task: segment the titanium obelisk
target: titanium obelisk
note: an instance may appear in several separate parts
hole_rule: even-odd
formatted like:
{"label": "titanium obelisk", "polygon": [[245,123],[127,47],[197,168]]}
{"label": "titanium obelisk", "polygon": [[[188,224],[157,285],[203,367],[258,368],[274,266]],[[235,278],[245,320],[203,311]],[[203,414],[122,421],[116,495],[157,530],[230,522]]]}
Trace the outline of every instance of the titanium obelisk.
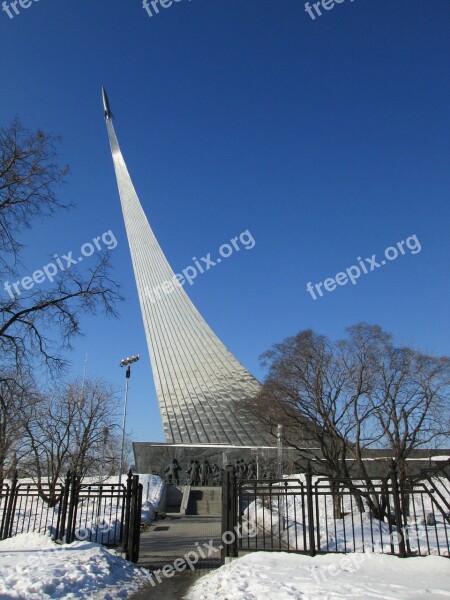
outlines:
{"label": "titanium obelisk", "polygon": [[[242,405],[243,401],[254,398],[261,386],[227,349],[200,315],[173,272],[150,226],[135,190],[122,155],[114,129],[108,98],[103,89],[103,98],[106,124],[128,239],[155,384],[166,442],[178,444],[226,444],[242,446],[257,446],[266,445],[267,441],[248,417]],[[164,285],[169,293],[155,294],[155,290],[161,290]]]}

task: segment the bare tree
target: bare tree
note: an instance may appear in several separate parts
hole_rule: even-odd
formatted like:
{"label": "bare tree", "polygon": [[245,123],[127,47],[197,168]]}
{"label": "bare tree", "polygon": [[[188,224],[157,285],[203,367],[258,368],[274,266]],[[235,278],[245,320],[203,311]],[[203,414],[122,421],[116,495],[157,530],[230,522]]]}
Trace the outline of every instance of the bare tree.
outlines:
{"label": "bare tree", "polygon": [[0,488],[4,478],[12,476],[13,472],[23,456],[23,446],[22,442],[23,430],[23,423],[24,415],[30,411],[30,407],[35,403],[38,397],[33,382],[28,379],[21,379],[13,374],[3,374],[0,378]]}
{"label": "bare tree", "polygon": [[[101,311],[109,315],[115,315],[115,303],[121,298],[117,284],[110,278],[108,253],[92,260],[90,269],[82,274],[76,266],[60,273],[50,288],[46,289],[35,286],[30,290],[21,289],[20,294],[4,293],[0,299],[0,341],[1,365],[4,370],[30,371],[37,361],[43,362],[54,375],[66,364],[61,351],[70,346],[72,338],[80,333],[80,319],[83,314]],[[6,290],[7,279],[13,277],[21,263],[22,245],[19,238],[23,230],[32,227],[36,218],[46,218],[64,206],[57,197],[57,189],[65,180],[68,169],[59,165],[58,138],[40,131],[28,131],[16,120],[8,127],[0,129],[0,274],[4,280]]]}
{"label": "bare tree", "polygon": [[60,141],[58,137],[45,133],[41,130],[33,131],[27,130],[17,119],[7,128],[0,128],[0,274],[11,271],[19,260],[22,247],[18,236],[23,230],[31,227],[35,218],[48,216],[64,206],[57,197],[56,188],[64,182],[69,170],[59,165],[57,146]]}
{"label": "bare tree", "polygon": [[[0,478],[5,477],[5,472],[15,460],[24,465],[23,448],[32,449],[32,455],[40,480],[45,476],[49,482],[55,481],[73,458],[74,422],[79,423],[85,437],[79,440],[79,450],[74,466],[83,472],[89,470],[90,452],[86,447],[93,442],[91,432],[95,429],[101,410],[93,401],[88,412],[85,405],[69,402],[70,391],[56,392],[50,397],[37,393],[33,380],[33,371],[43,365],[51,376],[59,375],[66,364],[64,353],[70,346],[73,337],[81,333],[80,320],[82,315],[102,312],[108,315],[115,315],[115,303],[121,298],[117,284],[110,278],[109,255],[104,254],[92,259],[89,268],[81,272],[77,265],[59,272],[52,285],[36,286],[11,293],[11,284],[19,270],[23,271],[21,235],[33,226],[36,220],[51,217],[56,211],[69,207],[60,200],[57,192],[69,173],[67,166],[61,166],[58,152],[59,138],[40,130],[30,131],[15,120],[8,128],[0,128],[0,275],[3,281],[0,299]],[[23,443],[23,435],[28,435],[28,445]],[[67,403],[61,402],[65,392]],[[45,416],[49,417],[46,429]],[[29,437],[31,431],[35,438]]]}
{"label": "bare tree", "polygon": [[369,397],[380,435],[380,444],[392,450],[401,482],[406,476],[406,461],[416,449],[438,446],[448,438],[450,431],[449,415],[450,401],[450,359],[446,357],[432,357],[407,347],[396,347],[393,343],[392,336],[384,332],[380,328],[362,323],[348,329],[349,335],[354,354],[364,352],[372,365],[372,382]]}
{"label": "bare tree", "polygon": [[[442,441],[448,433],[449,383],[449,359],[429,357],[407,348],[397,349],[392,342],[392,337],[377,326],[359,324],[349,328],[345,339],[333,342],[308,330],[275,345],[262,356],[262,364],[270,369],[260,394],[248,406],[248,411],[274,436],[278,422],[284,425],[284,441],[306,459],[313,457],[317,473],[334,478],[349,478],[352,474],[349,463],[356,465],[358,477],[366,479],[368,493],[366,497],[374,513],[382,510],[372,488],[365,458],[368,448],[385,447],[392,449],[402,478],[405,472],[406,461],[414,449]],[[335,510],[339,511],[338,495]],[[355,498],[359,494],[355,488]]]}
{"label": "bare tree", "polygon": [[59,279],[50,290],[44,291],[36,288],[29,292],[13,299],[0,301],[0,349],[7,367],[26,369],[38,361],[42,362],[49,368],[51,373],[56,373],[66,364],[61,351],[70,347],[73,337],[81,333],[80,320],[83,314],[95,314],[101,309],[107,314],[116,316],[114,305],[120,298],[118,287],[109,276],[109,256],[104,254],[89,271],[88,275],[78,273],[74,268],[69,272],[61,273]]}
{"label": "bare tree", "polygon": [[262,364],[269,367],[269,372],[261,392],[257,398],[254,413],[264,424],[267,431],[274,435],[278,422],[284,425],[284,441],[306,458],[314,457],[319,472],[335,477],[348,477],[350,473],[347,459],[354,446],[354,441],[357,431],[361,445],[367,445],[374,441],[365,425],[368,411],[366,397],[369,387],[369,375],[361,368],[357,374],[350,366],[347,347],[341,343],[332,343],[324,337],[307,330],[276,345],[262,356]]}
{"label": "bare tree", "polygon": [[[43,499],[51,504],[56,498],[54,491],[56,485],[64,476],[68,470],[82,477],[102,474],[102,463],[105,457],[105,429],[114,437],[117,427],[117,409],[116,394],[107,384],[99,380],[88,380],[83,383],[76,382],[66,385],[47,396],[43,395],[40,402],[36,403],[24,425],[26,446],[29,450],[28,470],[35,476],[38,483],[46,482],[49,486],[49,494],[41,490]],[[111,461],[110,452],[118,446],[110,443],[107,450]]]}

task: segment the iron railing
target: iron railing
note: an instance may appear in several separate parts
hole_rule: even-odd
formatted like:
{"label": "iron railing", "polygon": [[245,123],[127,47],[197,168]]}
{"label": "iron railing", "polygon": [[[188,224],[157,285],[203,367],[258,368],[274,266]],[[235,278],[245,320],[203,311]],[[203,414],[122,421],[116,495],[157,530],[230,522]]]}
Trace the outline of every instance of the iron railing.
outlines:
{"label": "iron railing", "polygon": [[231,465],[224,474],[222,532],[236,532],[232,543],[224,544],[222,558],[237,556],[241,553],[259,550],[295,552],[313,555],[320,553],[376,552],[394,554],[402,557],[432,554],[450,556],[450,514],[447,509],[450,496],[446,487],[438,484],[432,477],[420,481],[411,479],[400,482],[394,467],[389,477],[382,481],[316,477],[309,471],[295,479],[247,480],[237,478]]}
{"label": "iron railing", "polygon": [[138,561],[142,498],[142,486],[139,482],[139,477],[130,471],[125,485],[101,483],[90,484],[82,483],[79,476],[68,473],[63,483],[53,485],[18,481],[17,472],[9,484],[3,483],[0,492],[0,539],[5,539],[24,533],[35,532],[47,534],[55,541],[62,543],[70,543],[76,540],[86,540],[114,547],[120,546],[127,559],[134,562]]}

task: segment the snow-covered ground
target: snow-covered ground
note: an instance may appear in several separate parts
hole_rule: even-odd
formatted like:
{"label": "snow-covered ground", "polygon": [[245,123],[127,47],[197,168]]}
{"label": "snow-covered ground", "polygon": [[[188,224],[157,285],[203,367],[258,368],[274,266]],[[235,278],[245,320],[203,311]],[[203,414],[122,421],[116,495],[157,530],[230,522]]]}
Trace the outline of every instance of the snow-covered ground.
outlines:
{"label": "snow-covered ground", "polygon": [[47,536],[35,533],[27,533],[0,542],[0,600],[14,600],[86,599],[113,600],[126,598],[148,580],[148,572],[124,560],[116,553],[97,544],[86,542],[77,542],[65,546],[56,544]]}
{"label": "snow-covered ground", "polygon": [[335,600],[345,599],[366,600],[417,600],[450,598],[450,564],[448,558],[432,556],[401,559],[397,557],[368,553],[345,555],[327,555],[312,557],[296,554],[257,552],[242,557],[198,580],[185,597],[188,600]]}

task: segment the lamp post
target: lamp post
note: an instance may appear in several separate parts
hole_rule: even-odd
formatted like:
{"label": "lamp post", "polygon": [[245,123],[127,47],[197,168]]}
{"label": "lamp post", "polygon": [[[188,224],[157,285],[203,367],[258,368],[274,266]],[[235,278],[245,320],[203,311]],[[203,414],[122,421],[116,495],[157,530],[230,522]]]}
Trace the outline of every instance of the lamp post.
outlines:
{"label": "lamp post", "polygon": [[128,393],[129,381],[131,374],[131,365],[139,360],[140,356],[136,355],[123,359],[120,363],[120,367],[126,367],[126,385],[125,390],[124,409],[123,414],[122,433],[121,456],[120,462],[119,481],[119,489],[122,482],[122,477],[124,462],[125,433],[126,421],[127,407]]}
{"label": "lamp post", "polygon": [[109,434],[109,428],[105,426],[102,430],[102,457],[101,462],[100,481],[100,483],[105,476],[106,475],[105,470],[106,448],[108,440]]}
{"label": "lamp post", "polygon": [[[278,477],[281,481],[283,478],[283,439],[282,441],[283,433],[283,425],[278,423],[277,432],[277,439],[278,461]],[[286,506],[284,497],[282,497],[281,502],[281,516],[280,520],[281,524],[281,529],[283,532],[286,528],[285,507]],[[283,493],[283,488],[284,487],[280,486],[280,492]]]}
{"label": "lamp post", "polygon": [[278,423],[277,432],[277,447],[278,453],[277,451],[278,457],[278,478],[281,479],[283,478],[283,442],[282,438],[283,434],[283,425]]}

